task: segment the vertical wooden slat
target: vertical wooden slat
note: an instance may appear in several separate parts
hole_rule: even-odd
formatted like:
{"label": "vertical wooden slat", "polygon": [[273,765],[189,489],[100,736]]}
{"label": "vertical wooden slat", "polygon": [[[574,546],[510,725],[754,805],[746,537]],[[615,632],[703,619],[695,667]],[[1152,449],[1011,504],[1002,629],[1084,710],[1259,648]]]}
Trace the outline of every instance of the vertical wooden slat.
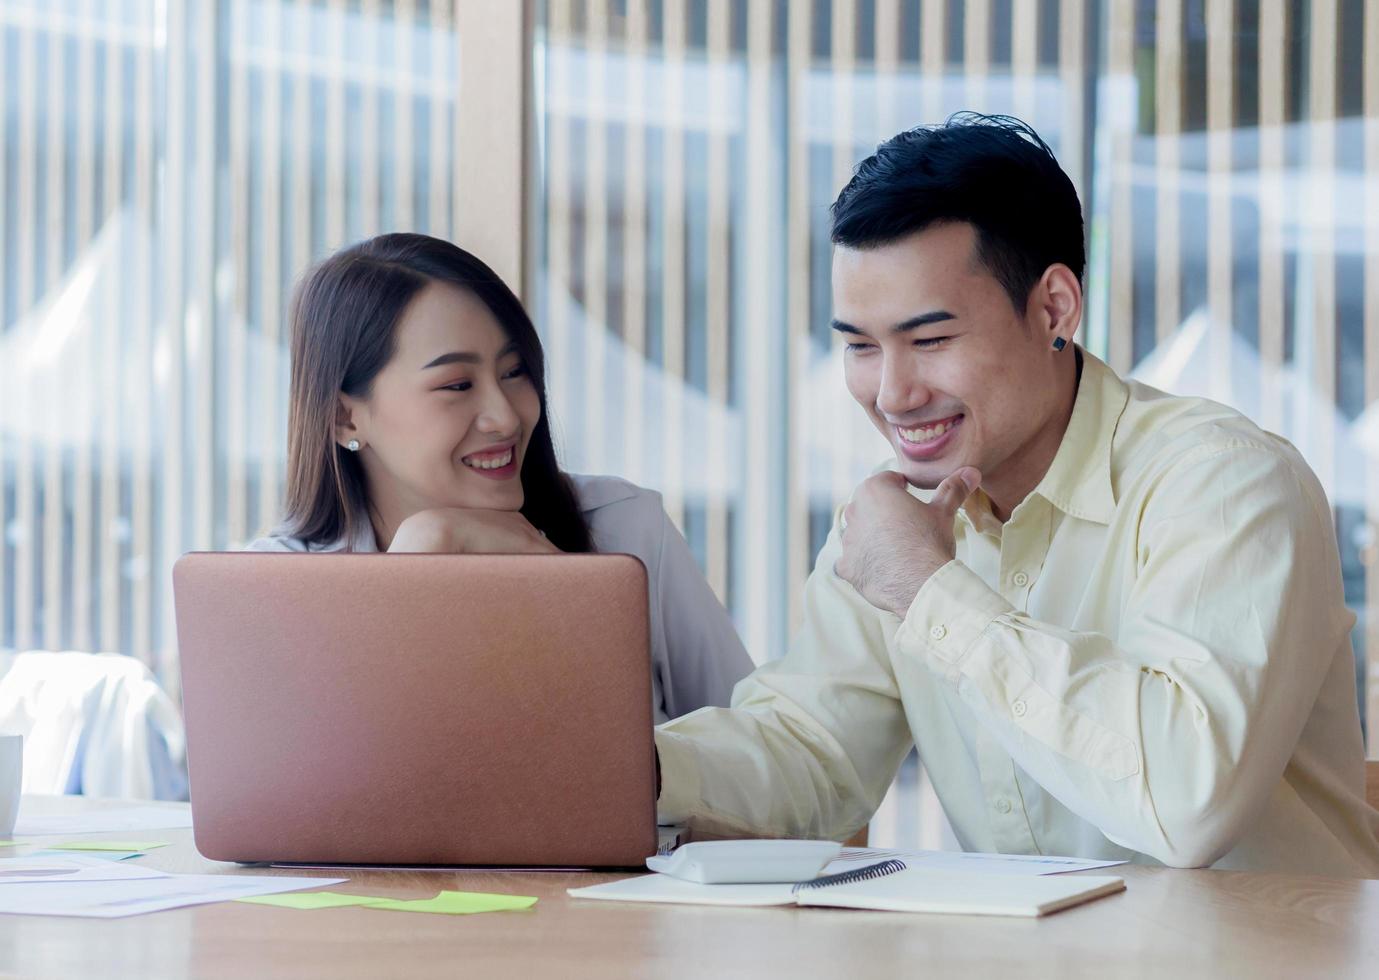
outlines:
{"label": "vertical wooden slat", "polygon": [[382,75],[378,47],[383,25],[378,0],[362,0],[360,15],[361,34],[365,50],[365,61],[358,68],[361,90],[360,130],[358,146],[360,165],[361,238],[372,237],[380,232],[380,190],[379,167],[380,144],[379,109],[379,86]]}
{"label": "vertical wooden slat", "polygon": [[607,131],[605,121],[607,114],[608,0],[586,0],[585,59],[587,84],[584,171],[583,269],[582,273],[584,304],[583,327],[584,371],[587,382],[583,387],[583,424],[587,464],[595,473],[607,470],[604,400],[606,396],[606,363],[608,320],[607,295],[608,205]]}
{"label": "vertical wooden slat", "polygon": [[1234,269],[1232,219],[1233,188],[1231,144],[1234,132],[1234,43],[1235,21],[1234,0],[1215,0],[1207,9],[1207,116],[1209,213],[1208,218],[1208,296],[1211,313],[1210,356],[1211,375],[1228,404],[1234,402],[1230,397],[1231,387],[1233,320],[1233,275]]}
{"label": "vertical wooden slat", "polygon": [[1156,338],[1161,345],[1177,330],[1180,320],[1181,271],[1180,181],[1180,139],[1184,90],[1183,0],[1163,0],[1157,6],[1156,35],[1156,171],[1155,178],[1157,198],[1156,269]]}
{"label": "vertical wooden slat", "polygon": [[[806,0],[786,8],[787,26],[787,95],[790,117],[787,148],[786,282],[787,286],[788,356],[791,418],[805,418],[810,394],[806,389],[809,369],[810,335],[810,173],[808,123],[811,108],[807,84],[812,63],[812,7],[817,0]],[[786,426],[789,484],[787,496],[787,573],[785,587],[789,605],[788,630],[793,633],[803,619],[803,585],[814,557],[810,552],[810,494],[807,452],[809,433],[799,426]]]}
{"label": "vertical wooden slat", "polygon": [[877,85],[879,133],[875,134],[878,138],[887,138],[902,129],[914,125],[917,120],[899,118],[897,79],[901,49],[901,0],[876,0],[874,42]]}
{"label": "vertical wooden slat", "polygon": [[[311,126],[314,111],[312,89],[312,76],[302,58],[293,77],[292,120],[288,137],[291,167],[292,226],[290,230],[288,277],[290,281],[304,274],[314,257],[313,244],[314,184],[315,168],[313,155],[315,144]],[[296,14],[299,32],[292,46],[301,51],[311,50],[314,43],[311,33],[311,21],[318,15],[312,0],[297,0]],[[286,327],[287,322],[285,305],[279,317]],[[284,331],[285,350],[291,342]]]}
{"label": "vertical wooden slat", "polygon": [[[43,539],[43,645],[49,649],[64,649],[65,590],[63,578],[66,544],[65,519],[64,441],[68,434],[62,431],[63,410],[56,385],[48,385],[41,398],[45,420],[35,430],[45,433],[43,491],[44,504]],[[68,199],[65,160],[67,153],[66,95],[66,33],[54,22],[47,34],[48,76],[45,91],[47,126],[46,160],[46,219],[42,238],[46,250],[42,302],[57,296],[65,270],[63,243]]]}
{"label": "vertical wooden slat", "polygon": [[[38,229],[36,217],[36,178],[38,162],[37,115],[37,43],[36,28],[31,25],[21,29],[19,43],[19,91],[31,94],[19,100],[18,179],[18,215],[16,240],[19,244],[15,291],[18,300],[16,318],[32,332],[36,304],[35,287],[36,266],[35,253]],[[15,643],[21,650],[35,645],[34,616],[37,591],[35,561],[36,476],[34,470],[35,436],[39,427],[32,404],[31,366],[21,363],[16,381],[19,443],[16,448],[16,506],[17,538],[15,550]]]}
{"label": "vertical wooden slat", "polygon": [[571,386],[567,381],[570,371],[570,312],[574,302],[572,293],[571,136],[568,95],[572,81],[571,62],[572,0],[550,0],[548,34],[549,91],[556,94],[560,102],[548,119],[548,136],[546,194],[549,266],[547,277],[548,310],[546,324],[547,373],[549,396],[553,413],[552,430],[558,440]]}
{"label": "vertical wooden slat", "polygon": [[[484,44],[476,43],[476,36],[487,32],[482,19],[493,14],[492,4],[500,0],[453,0],[453,17],[454,29],[450,45],[450,56],[456,66],[456,74],[453,80],[455,95],[450,114],[450,160],[452,213],[450,217],[453,239],[478,254],[483,254],[474,237],[481,229],[468,227],[475,223],[465,214],[464,185],[472,175],[465,168],[476,165],[483,151],[469,142],[476,128],[470,124],[466,111],[474,108],[464,96],[475,88],[466,83],[466,78],[474,78],[474,67],[485,60]],[[492,93],[497,94],[500,86],[495,79],[487,78]]]}
{"label": "vertical wooden slat", "polygon": [[1330,495],[1334,479],[1334,407],[1337,393],[1336,364],[1336,326],[1335,209],[1336,122],[1338,95],[1338,0],[1313,0],[1310,10],[1308,163],[1310,174],[1309,216],[1312,227],[1310,250],[1312,267],[1311,342],[1311,375],[1312,397],[1298,399],[1299,432],[1320,482]]}
{"label": "vertical wooden slat", "polygon": [[[93,551],[96,524],[93,461],[97,448],[96,411],[84,411],[76,444],[74,473],[71,647],[82,650],[92,650],[96,641],[93,629],[92,608],[97,585]],[[96,166],[95,111],[99,98],[95,83],[95,57],[93,37],[97,14],[90,0],[83,0],[80,13],[91,29],[78,39],[77,98],[77,144],[74,170],[76,263],[80,264],[91,246],[95,228]],[[99,339],[95,329],[90,329],[83,354],[86,397],[90,399],[92,409],[99,404],[98,398],[100,370]],[[87,320],[93,327],[100,323],[94,294],[88,299]]]}
{"label": "vertical wooden slat", "polygon": [[249,285],[251,277],[250,226],[254,213],[250,203],[250,144],[248,122],[250,92],[248,63],[252,52],[247,29],[249,0],[233,0],[230,10],[228,49],[230,54],[228,87],[229,135],[229,180],[231,257],[234,283],[227,333],[227,361],[223,368],[226,385],[226,521],[230,547],[239,547],[249,538],[247,443],[247,327],[251,318]]}
{"label": "vertical wooden slat", "polygon": [[[260,361],[253,373],[258,376],[254,409],[259,428],[257,438],[261,460],[259,514],[261,523],[275,522],[280,514],[285,417],[281,409],[281,395],[278,382],[282,361],[286,354],[281,345],[282,287],[282,124],[283,60],[275,57],[262,71],[262,104],[257,125],[261,145],[258,217],[262,227],[257,273],[259,306],[257,313],[261,340]],[[275,53],[283,49],[282,7],[275,2],[265,12],[264,41]],[[344,209],[344,199],[332,200],[327,207]]]}
{"label": "vertical wooden slat", "polygon": [[945,109],[944,98],[944,89],[947,66],[947,35],[946,0],[922,0],[921,17],[921,73],[924,88],[923,109],[925,123],[940,123]]}
{"label": "vertical wooden slat", "polygon": [[153,630],[153,579],[156,560],[153,521],[154,416],[155,376],[153,358],[155,343],[155,259],[152,253],[152,236],[148,234],[154,228],[157,136],[154,121],[154,49],[161,32],[150,7],[142,26],[146,32],[140,40],[136,70],[135,125],[135,217],[148,244],[137,251],[134,266],[134,300],[131,314],[135,338],[132,363],[138,365],[138,385],[133,394],[136,466],[133,480],[132,537],[133,579],[132,650],[149,667],[155,666]]}
{"label": "vertical wooden slat", "polygon": [[328,56],[332,69],[328,74],[326,108],[325,197],[324,201],[326,248],[333,252],[346,244],[347,179],[346,174],[346,61],[345,30],[348,15],[345,0],[329,0],[327,20],[329,31]]}
{"label": "vertical wooden slat", "polygon": [[[191,372],[195,377],[193,515],[192,547],[202,551],[213,547],[216,496],[214,463],[217,438],[214,401],[218,366],[215,293],[218,165],[216,138],[218,123],[217,100],[219,59],[217,55],[218,13],[207,5],[197,9],[197,57],[195,141],[196,151],[195,188],[193,202],[188,202],[197,228],[190,248],[193,258],[194,307],[187,319],[195,364]],[[178,541],[174,553],[180,552],[188,542]],[[164,603],[172,604],[169,594]]]}
{"label": "vertical wooden slat", "polygon": [[1287,26],[1287,0],[1261,0],[1259,75],[1260,135],[1258,197],[1260,215],[1258,329],[1261,368],[1260,387],[1260,425],[1271,431],[1281,431],[1283,423],[1282,393],[1278,381],[1284,358],[1284,318],[1285,298],[1283,229],[1286,198],[1284,193],[1285,133],[1287,94],[1286,54]]}
{"label": "vertical wooden slat", "polygon": [[981,110],[986,109],[987,83],[990,70],[991,22],[991,9],[990,0],[969,0],[965,3],[964,38],[964,74],[966,98],[966,108]]}
{"label": "vertical wooden slat", "polygon": [[[1033,124],[1036,106],[1036,87],[1038,79],[1039,0],[1012,0],[1011,18],[1013,103],[1016,116]],[[1073,120],[1068,120],[1068,124],[1075,124]],[[1065,128],[1060,126],[1060,134]]]}
{"label": "vertical wooden slat", "polygon": [[[1108,328],[1107,347],[1110,366],[1122,374],[1128,373],[1133,361],[1134,269],[1133,199],[1133,129],[1117,128],[1108,135],[1111,144],[1110,207],[1109,232],[1110,264],[1107,310]],[[1111,0],[1109,7],[1108,69],[1112,82],[1133,92],[1134,66],[1134,8],[1132,0]],[[1136,109],[1133,103],[1116,107],[1122,112],[1133,113]]]}
{"label": "vertical wooden slat", "polygon": [[[8,494],[5,490],[10,484],[7,474],[7,461],[13,451],[8,444],[12,441],[6,434],[6,427],[0,425],[0,644],[7,638],[12,611],[8,600],[7,574],[8,554],[10,547]],[[7,299],[11,294],[8,272],[10,260],[6,231],[9,226],[8,196],[4,189],[8,187],[8,153],[0,151],[0,335],[10,328]],[[0,71],[0,106],[8,106],[11,71]],[[17,371],[12,363],[8,369],[0,367],[0,381],[18,387]],[[8,51],[9,27],[0,28],[0,43]],[[5,129],[8,140],[9,124],[6,118]]]}
{"label": "vertical wooden slat", "polygon": [[684,69],[688,27],[686,0],[664,0],[664,45],[666,65],[664,160],[664,214],[663,357],[664,391],[662,449],[663,469],[661,489],[668,514],[677,525],[684,528],[683,459],[683,387],[685,376],[686,249],[685,206]]}
{"label": "vertical wooden slat", "polygon": [[449,160],[451,111],[455,78],[442,77],[440,66],[448,63],[454,48],[449,39],[451,32],[450,3],[446,0],[430,0],[429,20],[431,56],[429,60],[432,73],[427,86],[429,110],[428,209],[427,231],[434,237],[452,238],[450,216],[452,212],[449,199],[450,179]]}
{"label": "vertical wooden slat", "polygon": [[623,338],[631,368],[624,380],[624,462],[636,479],[646,480],[651,476],[639,470],[646,456],[645,405],[647,310],[647,183],[645,114],[648,102],[645,86],[649,23],[646,0],[629,0],[624,48],[627,61],[626,98],[629,110],[626,124],[623,193],[623,235],[622,306]]}
{"label": "vertical wooden slat", "polygon": [[479,255],[521,296],[525,218],[525,152],[528,79],[526,4],[500,0],[458,0],[455,12],[455,43],[453,51],[460,77],[451,84],[452,98],[456,98],[452,143],[456,240]]}
{"label": "vertical wooden slat", "polygon": [[[1371,8],[1366,10],[1364,22],[1363,71],[1365,199],[1364,349],[1365,401],[1370,407],[1379,402],[1379,182],[1374,178],[1379,172],[1379,14]],[[1370,539],[1365,566],[1365,634],[1366,686],[1365,699],[1369,757],[1379,756],[1379,560],[1375,559],[1379,551],[1379,457],[1371,454],[1367,457],[1366,478],[1366,518]]]}
{"label": "vertical wooden slat", "polygon": [[[416,0],[398,0],[394,11],[396,44],[395,49],[397,72],[393,108],[394,120],[395,218],[393,224],[395,230],[413,231],[416,224],[414,201],[414,124],[413,119],[415,70],[412,43],[416,20]],[[301,267],[294,265],[294,272]]]}
{"label": "vertical wooden slat", "polygon": [[[706,562],[706,575],[710,585],[722,601],[727,602],[728,524],[726,495],[728,438],[722,421],[729,408],[729,344],[730,292],[729,265],[731,238],[729,209],[727,108],[730,103],[728,78],[731,37],[730,11],[726,0],[708,0],[708,51],[710,104],[707,188],[708,197],[706,290],[708,403],[711,414],[706,449],[709,479]],[[730,99],[736,104],[740,96]]]}
{"label": "vertical wooden slat", "polygon": [[[127,440],[123,391],[125,345],[123,331],[128,269],[121,269],[119,274],[105,277],[99,339],[103,368],[96,386],[106,410],[101,413],[99,574],[100,592],[99,648],[106,651],[119,650],[122,621],[120,516],[122,507],[121,450]],[[140,226],[136,221],[126,222],[123,182],[127,164],[124,151],[126,50],[124,41],[111,37],[105,40],[103,163],[104,173],[103,210],[107,233],[126,227],[136,231]]]}
{"label": "vertical wooden slat", "polygon": [[[832,123],[833,167],[832,194],[828,202],[819,202],[816,211],[821,221],[827,222],[827,206],[849,180],[855,163],[854,138],[854,75],[856,59],[857,0],[833,0],[831,27],[831,69],[833,89]],[[850,447],[851,411],[834,412],[831,463],[831,496],[834,506],[839,506],[849,498],[853,488]],[[831,342],[834,360],[841,365],[844,342],[841,334],[832,331]],[[842,378],[833,379],[841,388]]]}
{"label": "vertical wooden slat", "polygon": [[[767,328],[782,308],[773,302],[774,232],[780,218],[773,191],[777,178],[777,151],[772,131],[773,15],[771,0],[750,0],[747,15],[747,84],[745,230],[745,318],[751,329],[745,330],[743,376],[753,380],[743,388],[746,447],[745,485],[742,540],[741,627],[745,646],[759,664],[776,652],[779,592],[769,586],[780,577],[771,560],[779,550],[778,537],[770,532],[780,508],[776,495],[781,489],[766,462],[783,430],[788,441],[791,427],[775,425],[784,374],[777,366],[781,352]],[[799,485],[787,485],[783,488],[790,499],[799,497]]]}
{"label": "vertical wooden slat", "polygon": [[183,385],[186,373],[187,255],[184,214],[189,205],[188,152],[190,113],[188,105],[188,48],[192,37],[188,14],[193,0],[170,0],[167,8],[166,175],[164,206],[160,216],[161,241],[166,250],[158,259],[162,270],[162,320],[167,353],[162,412],[161,540],[159,549],[153,551],[149,573],[157,584],[155,594],[160,615],[154,663],[160,676],[165,676],[174,628],[172,605],[163,575],[183,539],[183,488],[185,440]]}
{"label": "vertical wooden slat", "polygon": [[1061,0],[1058,57],[1062,93],[1063,121],[1060,131],[1059,161],[1075,187],[1086,211],[1088,200],[1088,184],[1084,169],[1084,157],[1087,134],[1085,95],[1086,54],[1089,46],[1086,31],[1086,13],[1085,0]]}

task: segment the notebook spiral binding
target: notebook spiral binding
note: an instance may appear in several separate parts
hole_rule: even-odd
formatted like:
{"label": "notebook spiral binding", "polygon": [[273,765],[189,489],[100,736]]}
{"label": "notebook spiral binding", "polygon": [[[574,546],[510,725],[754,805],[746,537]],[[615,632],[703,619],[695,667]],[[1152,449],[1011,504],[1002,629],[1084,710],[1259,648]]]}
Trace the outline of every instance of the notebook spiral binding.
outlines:
{"label": "notebook spiral binding", "polygon": [[808,889],[814,889],[857,882],[886,876],[906,869],[904,862],[898,859],[888,859],[875,864],[845,872],[824,876],[808,881],[796,883],[792,888],[793,893]]}

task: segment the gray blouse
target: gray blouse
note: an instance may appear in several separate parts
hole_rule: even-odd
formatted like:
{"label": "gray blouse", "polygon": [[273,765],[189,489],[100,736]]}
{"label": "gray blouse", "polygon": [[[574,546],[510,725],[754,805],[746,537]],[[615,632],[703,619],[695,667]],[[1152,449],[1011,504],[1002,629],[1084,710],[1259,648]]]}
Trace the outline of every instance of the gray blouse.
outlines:
{"label": "gray blouse", "polygon": [[[733,686],[755,668],[726,612],[706,582],[685,541],[664,511],[660,494],[615,477],[571,475],[571,480],[597,552],[630,554],[640,559],[647,569],[650,611],[653,705],[656,724],[706,706],[728,706]],[[301,539],[280,534],[254,540],[245,550],[257,551],[328,552],[345,550],[346,541],[310,545]],[[366,521],[351,550],[358,552],[378,551],[372,530]]]}

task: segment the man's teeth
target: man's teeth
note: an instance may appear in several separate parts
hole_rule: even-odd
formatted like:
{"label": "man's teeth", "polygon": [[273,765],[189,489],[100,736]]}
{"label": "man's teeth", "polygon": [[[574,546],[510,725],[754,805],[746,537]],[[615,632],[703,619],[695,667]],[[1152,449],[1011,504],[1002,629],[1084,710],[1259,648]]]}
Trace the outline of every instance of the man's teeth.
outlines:
{"label": "man's teeth", "polygon": [[465,464],[474,468],[490,470],[501,468],[510,464],[513,458],[513,451],[510,449],[500,456],[483,458],[468,457],[464,460]]}
{"label": "man's teeth", "polygon": [[922,443],[932,441],[949,431],[957,424],[956,419],[936,425],[907,430],[903,428],[899,430],[901,436],[905,441],[913,443]]}

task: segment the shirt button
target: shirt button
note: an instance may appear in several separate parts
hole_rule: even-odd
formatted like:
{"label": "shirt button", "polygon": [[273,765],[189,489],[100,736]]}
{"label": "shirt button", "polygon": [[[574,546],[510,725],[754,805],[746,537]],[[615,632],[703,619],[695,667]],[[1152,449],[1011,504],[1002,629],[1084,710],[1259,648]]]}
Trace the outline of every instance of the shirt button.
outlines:
{"label": "shirt button", "polygon": [[997,811],[1002,814],[1008,814],[1012,811],[1012,806],[1009,800],[1002,798],[997,801],[995,805]]}
{"label": "shirt button", "polygon": [[1011,710],[1016,717],[1022,717],[1026,714],[1027,708],[1026,702],[1022,699],[1016,699],[1011,706]]}
{"label": "shirt button", "polygon": [[1028,585],[1030,580],[1028,574],[1022,571],[1014,573],[1013,581],[1016,586],[1022,588]]}
{"label": "shirt button", "polygon": [[941,641],[946,637],[947,633],[946,627],[942,625],[936,625],[931,628],[930,633],[931,638],[936,641]]}

